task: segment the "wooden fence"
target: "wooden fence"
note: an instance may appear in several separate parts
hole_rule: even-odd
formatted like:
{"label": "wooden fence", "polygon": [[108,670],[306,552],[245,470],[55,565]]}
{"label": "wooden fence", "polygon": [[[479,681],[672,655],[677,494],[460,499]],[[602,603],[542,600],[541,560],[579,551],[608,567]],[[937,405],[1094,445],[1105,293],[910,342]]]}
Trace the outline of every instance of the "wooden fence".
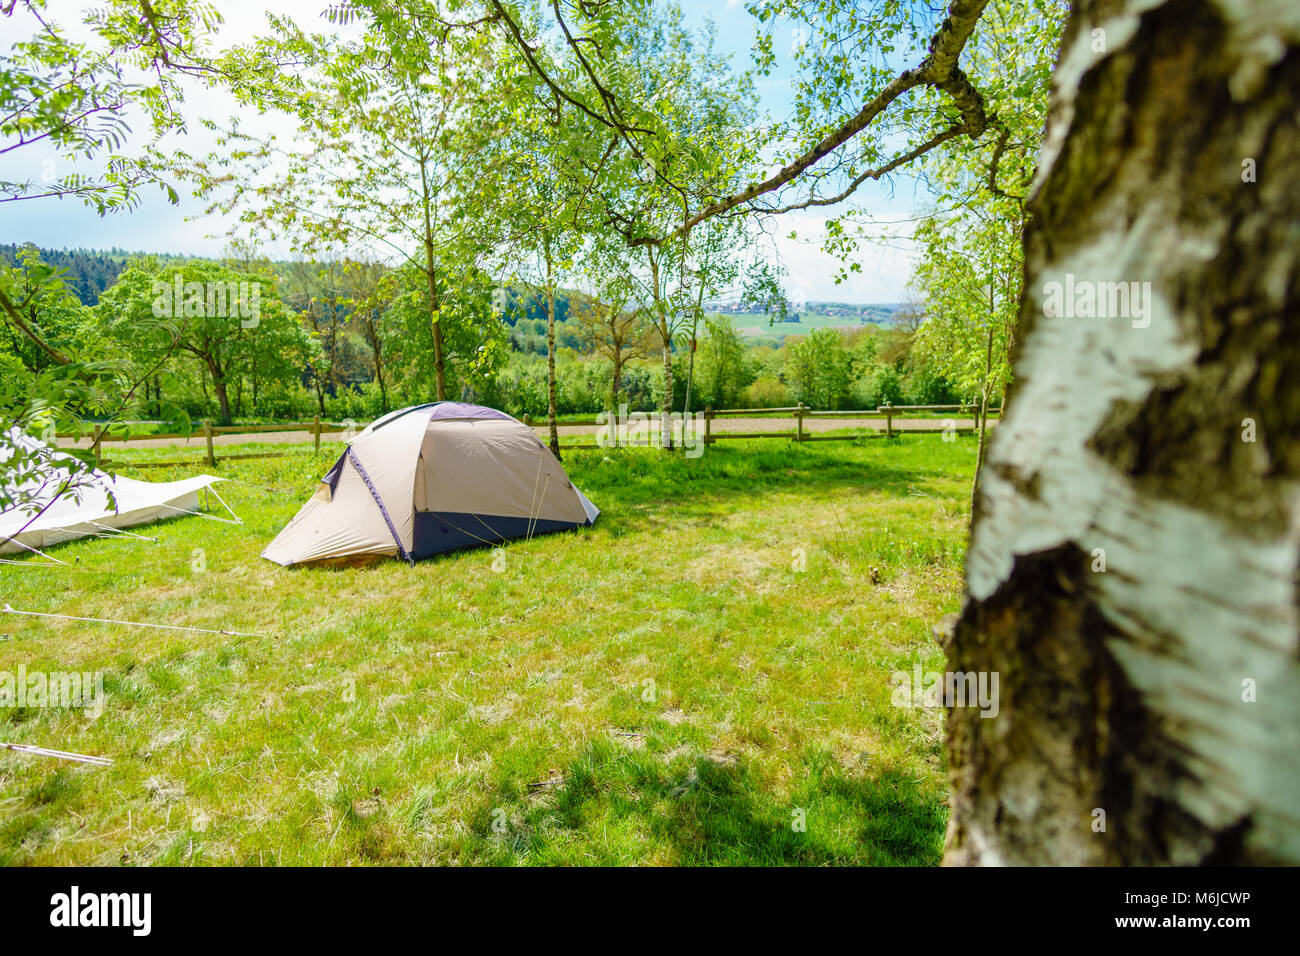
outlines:
{"label": "wooden fence", "polygon": [[[915,412],[950,412],[960,416],[976,416],[978,409],[972,405],[882,405],[873,410],[817,410],[801,403],[790,407],[739,409],[705,409],[701,412],[704,422],[703,442],[707,445],[723,440],[765,438],[787,438],[796,442],[858,440],[870,437],[894,438],[904,430],[894,428],[895,421],[916,420]],[[323,422],[317,417],[311,421],[249,426],[213,426],[210,420],[203,420],[201,429],[190,434],[172,433],[112,434],[95,425],[90,437],[97,464],[106,466],[115,464],[141,468],[202,465],[214,468],[220,460],[241,460],[299,456],[302,452],[268,452],[221,454],[213,438],[224,435],[248,435],[287,432],[305,432],[311,435],[315,454],[319,454],[322,437],[361,431],[365,426],[360,424]],[[128,444],[135,441],[189,439],[202,436],[205,453],[203,458],[145,462],[116,461],[101,457],[101,447],[107,443]],[[727,431],[713,432],[713,421],[727,417],[770,418],[792,418],[792,428],[787,430],[741,432]],[[875,429],[861,429],[833,435],[812,434],[804,425],[809,419],[882,419],[885,425],[883,434]],[[593,416],[589,419],[569,419],[558,423],[562,427],[604,426],[612,423]],[[593,440],[561,440],[561,449],[589,449],[603,447]],[[919,419],[934,422],[935,428],[906,428],[911,433],[932,433],[950,430],[951,426],[938,419]],[[546,421],[525,416],[522,421],[531,427],[545,427]],[[646,421],[659,421],[659,412],[641,413]],[[991,408],[988,415],[993,419],[1000,414],[1000,409]],[[83,436],[60,433],[59,438],[78,438]],[[956,431],[971,433],[975,428],[967,427]]]}
{"label": "wooden fence", "polygon": [[[807,419],[881,419],[885,422],[884,438],[893,438],[898,430],[894,428],[894,420],[908,420],[908,413],[925,412],[952,412],[958,415],[976,416],[978,409],[975,405],[882,405],[873,410],[816,410],[801,403],[796,406],[768,408],[732,409],[725,410],[708,408],[699,413],[705,418],[704,441],[708,445],[722,440],[784,437],[798,442],[815,441],[857,440],[882,435],[873,428],[846,434],[814,435],[804,427]],[[711,425],[715,419],[728,417],[779,418],[787,416],[793,418],[791,430],[740,432],[729,431],[714,433]],[[559,421],[558,426],[603,426],[611,423],[600,418]],[[911,433],[934,433],[949,430],[942,420],[935,420],[935,428],[906,428]],[[562,443],[561,447],[586,448],[601,447],[594,442]],[[534,427],[545,427],[548,421],[525,416],[524,423]],[[642,412],[648,422],[658,420],[659,412]],[[990,408],[988,413],[991,419],[1000,414],[1000,409]],[[975,426],[955,430],[968,433],[975,431]]]}
{"label": "wooden fence", "polygon": [[[139,468],[167,467],[181,465],[204,465],[214,468],[219,460],[240,460],[298,456],[301,452],[265,452],[218,455],[218,449],[213,440],[218,435],[245,435],[305,431],[312,436],[315,453],[319,454],[322,436],[336,434],[344,434],[351,429],[359,433],[365,426],[348,423],[323,422],[317,417],[310,422],[293,422],[269,425],[231,426],[213,426],[210,420],[203,420],[201,428],[191,433],[160,433],[114,434],[103,431],[101,426],[95,426],[90,435],[97,465],[127,464]],[[189,439],[202,437],[205,445],[204,459],[189,459],[152,462],[116,462],[101,457],[101,447],[104,443],[115,442],[124,445],[131,442],[155,440]],[[63,433],[56,436],[62,438],[80,438],[80,435]]]}

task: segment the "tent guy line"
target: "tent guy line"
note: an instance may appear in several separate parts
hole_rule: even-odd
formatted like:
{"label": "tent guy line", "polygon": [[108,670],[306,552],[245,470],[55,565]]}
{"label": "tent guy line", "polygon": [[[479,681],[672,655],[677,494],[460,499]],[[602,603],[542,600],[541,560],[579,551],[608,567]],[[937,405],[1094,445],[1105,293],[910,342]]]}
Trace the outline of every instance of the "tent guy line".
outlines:
{"label": "tent guy line", "polygon": [[[4,564],[32,568],[63,566],[67,568],[68,563],[42,551],[29,546],[9,535],[0,535],[0,539],[14,544],[46,559],[50,563],[40,563],[27,560],[0,559],[0,564]],[[100,531],[78,531],[70,528],[68,534],[77,534],[89,537],[108,539],[127,537],[156,543],[158,538],[141,535],[119,528],[113,528],[94,521],[86,522]],[[205,514],[200,517],[210,517]]]}
{"label": "tent guy line", "polygon": [[106,766],[110,765],[114,762],[109,758],[68,752],[31,745],[0,742],[0,748],[31,755],[36,755]]}
{"label": "tent guy line", "polygon": [[0,613],[87,622],[113,624],[160,629],[218,634],[231,636],[262,637],[267,635],[256,634],[231,630],[160,624],[112,619],[104,619],[53,613],[27,611],[15,609],[6,603],[0,611]]}
{"label": "tent guy line", "polygon": [[49,567],[68,566],[66,562],[45,553],[22,542],[11,536],[3,535],[2,538],[7,542],[11,542],[15,545],[41,557],[46,559],[47,563],[38,563],[30,561],[7,559],[0,559],[0,564],[15,565],[26,567]]}

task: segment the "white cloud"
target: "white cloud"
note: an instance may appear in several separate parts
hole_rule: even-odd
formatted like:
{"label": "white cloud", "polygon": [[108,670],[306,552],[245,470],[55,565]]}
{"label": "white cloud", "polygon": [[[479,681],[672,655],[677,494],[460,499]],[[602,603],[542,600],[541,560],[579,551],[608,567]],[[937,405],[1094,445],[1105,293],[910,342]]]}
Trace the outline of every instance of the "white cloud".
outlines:
{"label": "white cloud", "polygon": [[[786,214],[768,222],[763,245],[771,251],[767,258],[779,259],[785,270],[787,287],[792,298],[801,293],[808,301],[826,301],[888,303],[901,301],[915,263],[909,228],[893,227],[887,230],[898,238],[883,240],[874,238],[860,242],[857,251],[844,260],[823,251],[827,217],[804,211]],[[848,271],[842,282],[836,283],[836,276]],[[858,271],[849,271],[854,263],[858,265]]]}

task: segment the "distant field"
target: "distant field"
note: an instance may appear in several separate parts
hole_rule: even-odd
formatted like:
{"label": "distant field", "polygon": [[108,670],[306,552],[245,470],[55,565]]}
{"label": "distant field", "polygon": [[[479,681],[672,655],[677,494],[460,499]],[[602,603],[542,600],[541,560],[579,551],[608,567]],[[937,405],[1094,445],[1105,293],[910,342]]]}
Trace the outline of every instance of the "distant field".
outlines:
{"label": "distant field", "polygon": [[[940,858],[946,816],[941,713],[891,704],[891,672],[942,668],[942,652],[928,629],[959,603],[975,443],[911,434],[898,440],[800,446],[779,438],[716,446],[695,461],[639,449],[569,453],[568,473],[604,511],[595,527],[407,565],[394,561],[355,569],[282,569],[257,556],[308,495],[342,446],[296,446],[294,458],[223,463],[221,493],[244,519],[242,527],[186,517],[138,530],[159,540],[89,540],[53,549],[65,568],[3,568],[3,600],[20,609],[244,631],[251,637],[0,616],[0,670],[102,671],[108,698],[101,717],[55,708],[0,709],[0,740],[112,757],[112,767],[95,767],[0,751],[0,864],[427,863],[576,864],[935,864]],[[114,451],[114,457],[148,462],[176,452],[161,448]],[[159,481],[202,469],[126,469],[124,473]]]}
{"label": "distant field", "polygon": [[805,335],[818,328],[830,327],[837,328],[860,328],[864,326],[874,326],[878,328],[889,328],[887,321],[877,322],[865,321],[855,316],[840,316],[824,315],[813,312],[801,313],[799,322],[772,322],[770,315],[758,313],[739,313],[727,315],[744,336],[757,338],[770,337],[779,337],[785,335]]}

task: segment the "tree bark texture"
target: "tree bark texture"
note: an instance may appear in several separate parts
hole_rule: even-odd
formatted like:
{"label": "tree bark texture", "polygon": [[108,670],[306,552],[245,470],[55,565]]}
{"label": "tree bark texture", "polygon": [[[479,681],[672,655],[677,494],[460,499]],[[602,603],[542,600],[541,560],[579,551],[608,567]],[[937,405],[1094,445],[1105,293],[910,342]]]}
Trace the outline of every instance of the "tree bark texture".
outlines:
{"label": "tree bark texture", "polygon": [[[1015,389],[982,470],[966,573],[967,600],[947,645],[949,670],[999,672],[998,716],[981,718],[978,708],[950,706],[946,728],[952,807],[945,859],[948,864],[1300,864],[1300,307],[1300,106],[1300,4],[1290,0],[1083,0],[1073,9],[1059,58],[1046,141],[1030,200]],[[1150,283],[1149,293],[1126,310],[1083,301],[1080,283]],[[1053,282],[1077,290],[1073,304],[1053,293]]]}

